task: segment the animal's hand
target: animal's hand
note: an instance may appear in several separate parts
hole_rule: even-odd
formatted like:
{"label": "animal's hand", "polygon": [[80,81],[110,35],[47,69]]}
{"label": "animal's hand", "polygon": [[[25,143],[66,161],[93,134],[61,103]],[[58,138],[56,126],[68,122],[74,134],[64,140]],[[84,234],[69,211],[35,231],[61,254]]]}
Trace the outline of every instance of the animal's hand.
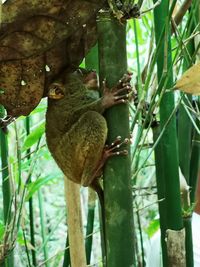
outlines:
{"label": "animal's hand", "polygon": [[121,78],[116,86],[110,89],[106,86],[106,82],[104,79],[103,84],[103,90],[102,103],[105,109],[115,105],[123,103],[127,103],[129,99],[130,94],[132,90],[132,87],[130,83],[132,75],[132,73],[130,72],[126,72],[128,73],[124,74],[122,78]]}

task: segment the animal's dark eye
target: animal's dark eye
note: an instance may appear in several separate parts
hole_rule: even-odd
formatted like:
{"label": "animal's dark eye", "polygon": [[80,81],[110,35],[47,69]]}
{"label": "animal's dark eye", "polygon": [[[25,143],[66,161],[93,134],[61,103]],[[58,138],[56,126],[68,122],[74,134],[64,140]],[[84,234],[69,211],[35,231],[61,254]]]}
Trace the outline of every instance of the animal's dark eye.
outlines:
{"label": "animal's dark eye", "polygon": [[55,94],[63,94],[62,90],[58,87],[55,87]]}

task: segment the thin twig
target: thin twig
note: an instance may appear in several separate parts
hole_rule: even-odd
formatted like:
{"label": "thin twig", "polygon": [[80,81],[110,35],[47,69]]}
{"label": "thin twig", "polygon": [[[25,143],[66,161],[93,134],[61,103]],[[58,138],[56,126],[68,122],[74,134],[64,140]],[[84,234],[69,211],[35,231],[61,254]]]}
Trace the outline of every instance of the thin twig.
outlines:
{"label": "thin twig", "polygon": [[140,15],[144,15],[145,13],[149,12],[154,9],[159,5],[160,5],[162,0],[158,0],[154,5],[149,8],[145,10],[141,11]]}
{"label": "thin twig", "polygon": [[[177,12],[174,17],[174,21],[176,25],[179,25],[181,22],[185,14],[191,5],[192,4],[192,0],[185,0]],[[175,29],[172,23],[172,34],[174,33]]]}
{"label": "thin twig", "polygon": [[[70,249],[70,246],[66,246],[68,247],[64,247],[66,248],[62,250],[58,250],[54,255],[50,257],[45,261],[44,261],[40,264],[36,267],[40,267],[44,266],[45,263],[52,260],[54,258],[58,255],[64,252],[65,250]],[[100,229],[97,230],[90,234],[85,237],[85,239],[91,236],[92,235],[96,234],[100,232]]]}
{"label": "thin twig", "polygon": [[145,209],[152,206],[152,205],[159,204],[157,203],[161,202],[165,200],[165,198],[161,198],[163,199],[160,199],[145,206],[141,208],[135,210],[137,211],[137,212]]}

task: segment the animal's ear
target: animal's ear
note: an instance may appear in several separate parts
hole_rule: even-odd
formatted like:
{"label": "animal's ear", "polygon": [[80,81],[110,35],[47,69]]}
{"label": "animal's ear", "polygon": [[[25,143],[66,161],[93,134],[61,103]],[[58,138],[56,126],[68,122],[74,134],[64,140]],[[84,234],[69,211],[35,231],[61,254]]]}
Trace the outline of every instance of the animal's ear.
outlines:
{"label": "animal's ear", "polygon": [[64,85],[61,83],[57,83],[55,82],[53,83],[49,86],[48,97],[52,99],[58,100],[64,97]]}

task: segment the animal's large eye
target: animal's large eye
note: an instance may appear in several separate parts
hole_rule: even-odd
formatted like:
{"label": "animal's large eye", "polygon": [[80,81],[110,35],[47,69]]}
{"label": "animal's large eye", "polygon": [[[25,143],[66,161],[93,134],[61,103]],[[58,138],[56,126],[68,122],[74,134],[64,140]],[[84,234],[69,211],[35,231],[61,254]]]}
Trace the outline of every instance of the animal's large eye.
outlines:
{"label": "animal's large eye", "polygon": [[64,86],[62,84],[56,83],[52,83],[54,84],[51,84],[49,88],[48,97],[52,99],[58,99],[56,100],[63,98],[64,96]]}

